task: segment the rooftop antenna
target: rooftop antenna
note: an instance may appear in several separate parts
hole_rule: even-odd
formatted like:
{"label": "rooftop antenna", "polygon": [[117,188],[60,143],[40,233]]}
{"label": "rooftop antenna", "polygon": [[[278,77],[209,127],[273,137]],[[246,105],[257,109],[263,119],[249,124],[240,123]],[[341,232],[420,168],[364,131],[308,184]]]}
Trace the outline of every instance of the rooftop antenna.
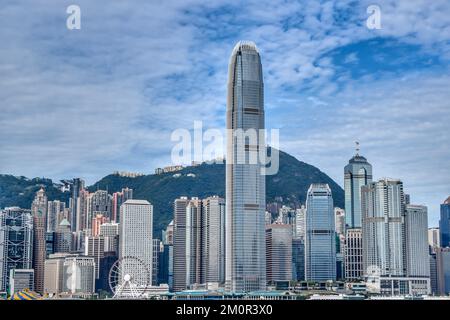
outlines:
{"label": "rooftop antenna", "polygon": [[360,145],[359,141],[355,141],[355,144],[356,156],[359,156],[360,146]]}

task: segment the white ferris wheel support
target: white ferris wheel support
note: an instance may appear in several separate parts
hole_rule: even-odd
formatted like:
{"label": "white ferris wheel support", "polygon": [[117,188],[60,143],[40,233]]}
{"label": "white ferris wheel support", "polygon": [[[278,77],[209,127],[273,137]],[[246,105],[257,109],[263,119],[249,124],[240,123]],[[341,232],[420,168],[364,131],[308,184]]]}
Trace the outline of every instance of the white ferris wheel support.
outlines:
{"label": "white ferris wheel support", "polygon": [[116,261],[111,268],[109,274],[109,284],[111,289],[114,294],[113,299],[142,299],[144,294],[150,283],[150,273],[144,262],[137,257],[127,256]]}

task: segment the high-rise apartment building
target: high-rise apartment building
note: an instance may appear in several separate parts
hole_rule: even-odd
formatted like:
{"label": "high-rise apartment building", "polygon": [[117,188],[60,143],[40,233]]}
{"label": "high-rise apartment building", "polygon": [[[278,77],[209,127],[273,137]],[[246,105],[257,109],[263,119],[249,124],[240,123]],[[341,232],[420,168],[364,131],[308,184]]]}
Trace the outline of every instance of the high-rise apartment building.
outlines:
{"label": "high-rise apartment building", "polygon": [[333,205],[333,200],[331,190],[327,184],[312,184],[309,189],[307,195],[306,233],[305,242],[305,280],[310,281],[318,281],[336,280],[336,247],[335,224]]}
{"label": "high-rise apartment building", "polygon": [[363,269],[365,273],[374,268],[378,268],[381,276],[405,276],[406,272],[405,255],[404,222],[404,216],[405,208],[403,186],[401,180],[383,179],[362,187],[362,217],[363,225],[362,229],[363,243]]}
{"label": "high-rise apartment building", "polygon": [[[261,58],[255,44],[251,42],[240,42],[234,47],[231,57],[229,66],[227,112],[227,127],[228,131],[226,165],[226,222],[227,228],[226,243],[226,289],[233,292],[243,292],[266,289],[265,233],[265,176],[263,172],[263,165],[257,160],[260,149],[265,150],[265,137],[259,134],[264,127],[264,91]],[[250,133],[247,141],[244,132]]]}
{"label": "high-rise apartment building", "polygon": [[74,178],[70,183],[70,189],[71,195],[69,205],[70,210],[71,214],[70,219],[70,225],[72,229],[72,231],[78,231],[83,228],[77,224],[80,222],[80,217],[77,216],[78,212],[79,214],[78,207],[78,198],[80,194],[81,190],[85,188],[85,181],[79,178]]}
{"label": "high-rise apartment building", "polygon": [[123,188],[121,192],[117,192],[113,193],[112,198],[112,209],[111,220],[116,222],[120,222],[120,206],[125,202],[130,199],[133,199],[133,189],[127,188]]}
{"label": "high-rise apartment building", "polygon": [[55,232],[58,225],[59,225],[60,221],[59,219],[62,215],[63,214],[66,207],[64,202],[57,200],[53,200],[55,201],[48,201],[47,218],[46,217],[47,227],[47,232]]}

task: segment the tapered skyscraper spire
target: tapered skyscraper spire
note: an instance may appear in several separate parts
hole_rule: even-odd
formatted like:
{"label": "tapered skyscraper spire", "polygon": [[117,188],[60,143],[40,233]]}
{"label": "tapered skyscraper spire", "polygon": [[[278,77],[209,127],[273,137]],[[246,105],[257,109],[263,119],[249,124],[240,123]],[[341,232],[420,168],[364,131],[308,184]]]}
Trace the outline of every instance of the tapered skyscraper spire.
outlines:
{"label": "tapered skyscraper spire", "polygon": [[[264,114],[263,81],[261,61],[256,45],[252,42],[239,42],[233,50],[230,61],[229,70],[227,112],[227,126],[228,130],[226,176],[226,226],[227,230],[226,241],[226,281],[227,289],[236,292],[259,290],[266,289],[265,230],[264,216],[265,212],[265,176],[261,174],[261,166],[259,161],[251,161],[258,154],[258,150],[265,148],[264,135],[259,135],[260,129],[264,129]],[[238,139],[239,132],[244,133],[245,138]]]}

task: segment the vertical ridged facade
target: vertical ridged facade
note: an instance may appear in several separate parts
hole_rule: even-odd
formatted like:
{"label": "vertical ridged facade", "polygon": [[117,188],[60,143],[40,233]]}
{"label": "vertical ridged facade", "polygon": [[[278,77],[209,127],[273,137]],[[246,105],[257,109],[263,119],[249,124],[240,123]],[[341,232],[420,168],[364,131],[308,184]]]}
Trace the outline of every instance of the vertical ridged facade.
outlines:
{"label": "vertical ridged facade", "polygon": [[258,133],[260,129],[264,129],[264,107],[262,66],[260,56],[255,44],[251,42],[239,42],[235,47],[232,53],[229,66],[227,109],[227,142],[226,185],[226,224],[227,228],[226,241],[226,281],[227,289],[234,292],[245,292],[265,289],[266,285],[265,236],[265,176],[261,174],[261,166],[258,161],[255,163],[248,160],[257,155],[259,148],[265,148],[264,137],[257,134],[256,140],[246,140],[241,144],[235,135],[237,129],[245,131],[253,129]]}

